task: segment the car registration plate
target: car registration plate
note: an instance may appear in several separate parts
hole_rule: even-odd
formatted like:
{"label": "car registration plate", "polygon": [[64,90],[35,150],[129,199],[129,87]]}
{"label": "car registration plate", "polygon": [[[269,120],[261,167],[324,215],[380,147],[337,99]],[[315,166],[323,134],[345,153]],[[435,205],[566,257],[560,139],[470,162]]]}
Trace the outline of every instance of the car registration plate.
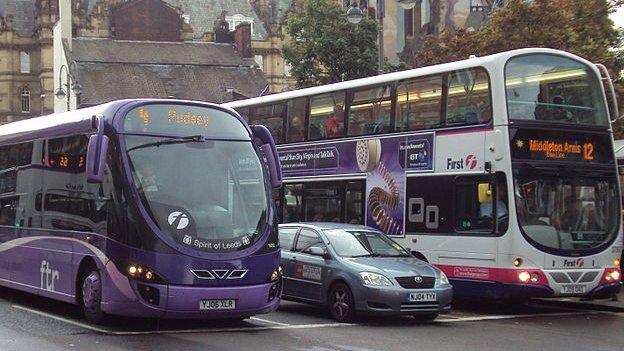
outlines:
{"label": "car registration plate", "polygon": [[563,285],[561,288],[561,293],[564,294],[582,294],[586,293],[586,286],[584,285],[576,285],[572,284],[574,285]]}
{"label": "car registration plate", "polygon": [[236,300],[232,299],[213,299],[209,300],[201,300],[199,306],[199,310],[228,310],[236,308]]}
{"label": "car registration plate", "polygon": [[428,292],[424,293],[410,293],[409,296],[409,301],[412,302],[428,302],[435,301],[437,300],[437,296],[435,292]]}

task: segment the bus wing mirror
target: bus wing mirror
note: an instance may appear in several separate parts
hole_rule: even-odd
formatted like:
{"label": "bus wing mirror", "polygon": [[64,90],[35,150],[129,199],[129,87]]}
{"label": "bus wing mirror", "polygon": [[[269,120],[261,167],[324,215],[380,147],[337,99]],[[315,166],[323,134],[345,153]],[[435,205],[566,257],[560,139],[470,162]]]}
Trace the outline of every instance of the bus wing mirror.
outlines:
{"label": "bus wing mirror", "polygon": [[[87,181],[90,183],[102,183],[104,178],[105,165],[109,139],[104,133],[103,118],[100,117],[97,121],[97,133],[90,136],[87,148],[86,171]],[[94,126],[96,121],[94,116]]]}
{"label": "bus wing mirror", "polygon": [[278,153],[274,140],[269,130],[265,126],[259,125],[250,126],[253,136],[261,141],[261,148],[268,167],[271,186],[274,188],[280,188],[282,185],[282,176]]}

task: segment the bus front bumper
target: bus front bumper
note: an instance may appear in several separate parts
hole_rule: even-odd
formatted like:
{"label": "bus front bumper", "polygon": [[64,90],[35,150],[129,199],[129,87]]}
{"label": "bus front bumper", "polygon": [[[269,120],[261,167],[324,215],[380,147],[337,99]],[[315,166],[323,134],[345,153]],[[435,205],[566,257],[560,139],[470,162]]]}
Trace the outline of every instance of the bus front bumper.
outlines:
{"label": "bus front bumper", "polygon": [[[133,298],[122,298],[109,300],[103,299],[102,309],[105,313],[124,316],[158,318],[187,319],[216,319],[243,318],[258,314],[268,313],[276,309],[279,305],[281,293],[281,281],[256,285],[227,287],[186,286],[164,285],[130,281],[131,288],[134,292]],[[208,300],[221,300],[229,302],[223,304],[217,309],[212,305],[212,309],[203,309],[211,306],[204,302]]]}

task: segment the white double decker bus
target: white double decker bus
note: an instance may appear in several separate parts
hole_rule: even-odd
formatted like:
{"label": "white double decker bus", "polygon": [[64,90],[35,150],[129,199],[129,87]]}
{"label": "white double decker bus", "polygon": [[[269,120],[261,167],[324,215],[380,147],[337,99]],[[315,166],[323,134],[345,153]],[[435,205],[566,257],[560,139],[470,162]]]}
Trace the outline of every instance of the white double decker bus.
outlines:
{"label": "white double decker bus", "polygon": [[277,142],[285,183],[276,198],[282,222],[305,221],[334,221],[360,223],[379,228],[421,258],[440,267],[452,281],[456,295],[507,298],[562,296],[602,297],[619,291],[621,284],[619,261],[622,245],[619,190],[610,119],[617,117],[616,104],[608,101],[613,95],[608,73],[601,66],[569,53],[548,49],[522,49],[450,63],[228,103],[252,123],[268,126]]}

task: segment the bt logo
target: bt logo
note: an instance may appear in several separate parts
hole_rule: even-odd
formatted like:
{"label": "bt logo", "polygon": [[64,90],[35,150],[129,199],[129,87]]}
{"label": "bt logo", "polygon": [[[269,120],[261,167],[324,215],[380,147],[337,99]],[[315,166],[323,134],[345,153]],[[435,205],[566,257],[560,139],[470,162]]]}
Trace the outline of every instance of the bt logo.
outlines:
{"label": "bt logo", "polygon": [[179,230],[186,228],[189,224],[189,220],[188,215],[179,211],[175,211],[171,213],[170,213],[168,217],[168,221],[169,225]]}
{"label": "bt logo", "polygon": [[447,158],[447,170],[458,170],[469,169],[471,170],[477,168],[478,161],[475,155],[471,154],[463,158],[457,159]]}
{"label": "bt logo", "polygon": [[55,281],[59,281],[59,276],[60,274],[58,270],[51,269],[49,263],[45,260],[41,261],[40,271],[41,275],[40,276],[40,287],[48,291],[55,291]]}

